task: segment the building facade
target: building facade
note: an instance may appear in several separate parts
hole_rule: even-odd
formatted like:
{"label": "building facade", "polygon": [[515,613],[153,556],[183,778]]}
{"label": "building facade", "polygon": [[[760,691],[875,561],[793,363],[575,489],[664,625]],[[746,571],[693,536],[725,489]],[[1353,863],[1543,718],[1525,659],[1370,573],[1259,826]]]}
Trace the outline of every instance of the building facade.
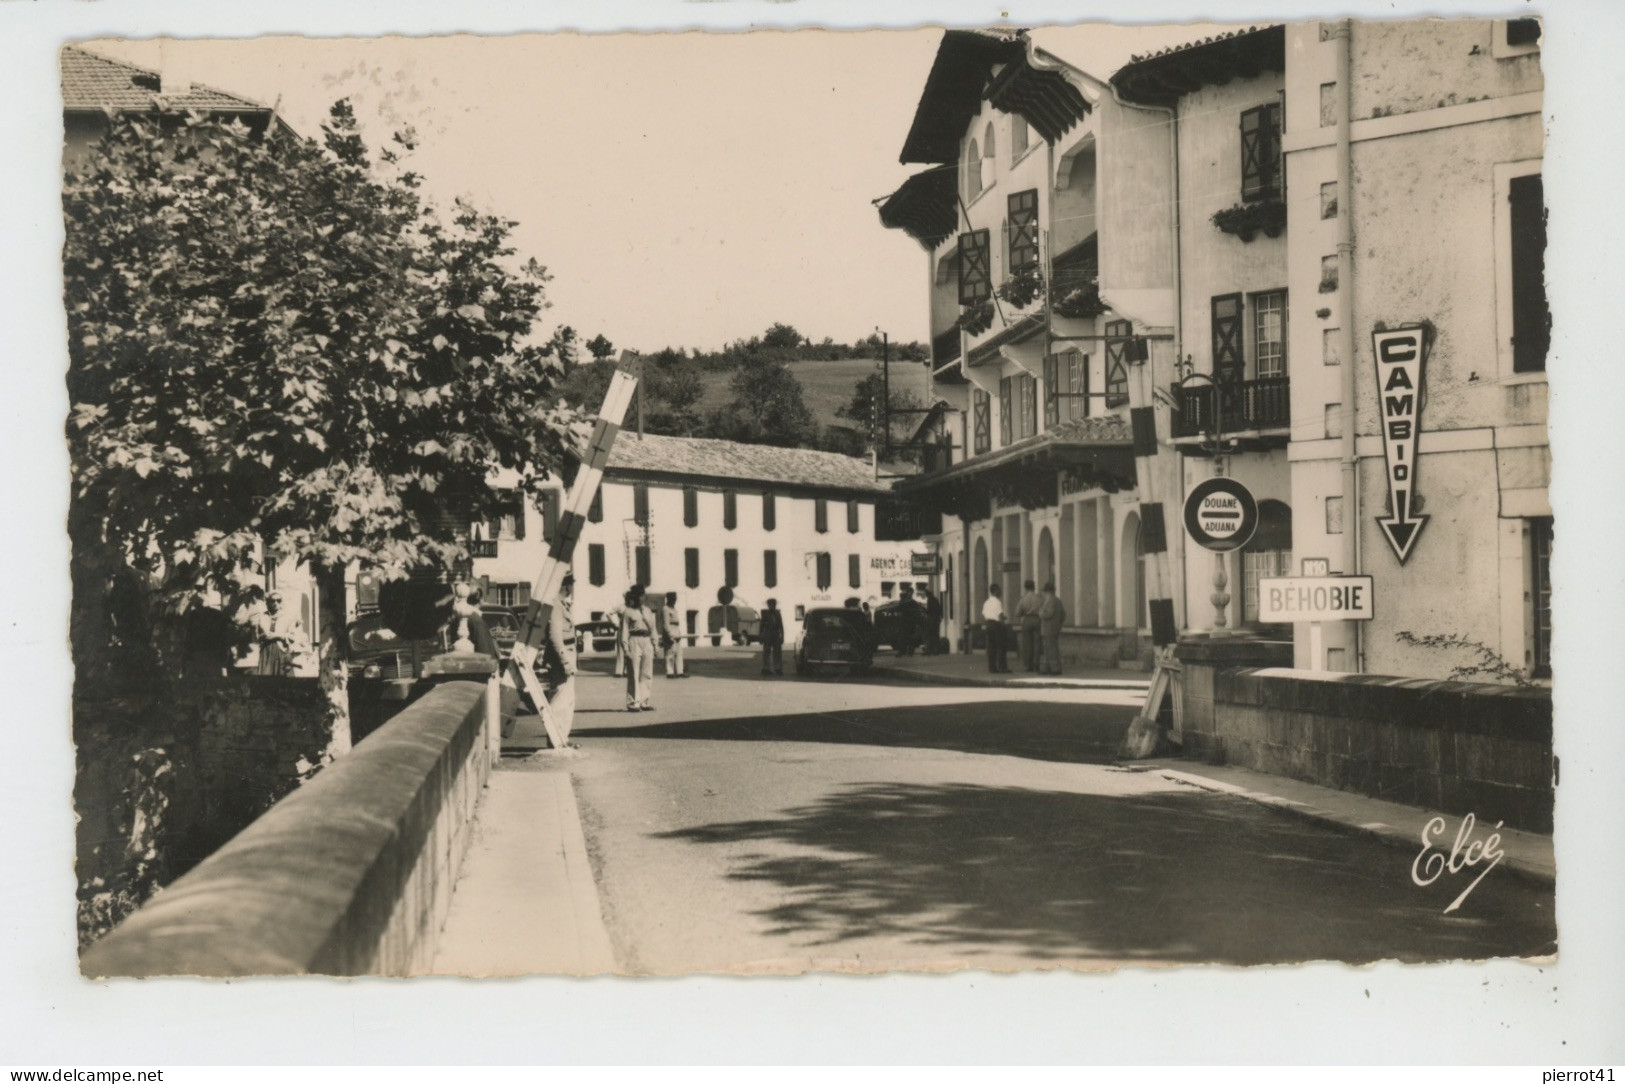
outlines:
{"label": "building facade", "polygon": [[[1280,25],[1241,31],[1134,59],[1104,83],[1065,63],[1059,36],[947,31],[925,86],[902,160],[928,165],[880,206],[883,224],[907,231],[926,249],[935,382],[945,407],[935,419],[933,471],[898,488],[950,516],[935,541],[962,596],[980,603],[988,584],[1053,579],[1068,610],[1071,657],[1141,659],[1155,642],[1159,598],[1183,638],[1213,633],[1289,643],[1296,667],[1436,677],[1483,647],[1529,678],[1549,676],[1551,519],[1546,415],[1540,24],[1534,19]],[[1270,623],[1260,607],[1259,581],[1310,571],[1372,575],[1377,606],[1370,622],[1325,622],[1320,655],[1311,658],[1307,626]],[[1196,546],[1179,522],[1185,494],[1216,473],[1242,481],[1259,505],[1258,527],[1245,547],[1218,556]],[[1397,373],[1384,342],[1413,328],[1423,359]],[[977,615],[956,613],[955,631],[971,644]]]}

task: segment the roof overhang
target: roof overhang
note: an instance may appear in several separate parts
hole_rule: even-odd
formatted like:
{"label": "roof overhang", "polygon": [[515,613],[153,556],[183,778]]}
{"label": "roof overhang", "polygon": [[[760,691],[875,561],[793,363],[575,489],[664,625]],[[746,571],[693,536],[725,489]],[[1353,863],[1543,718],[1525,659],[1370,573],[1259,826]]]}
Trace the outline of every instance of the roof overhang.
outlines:
{"label": "roof overhang", "polygon": [[1182,96],[1206,86],[1223,85],[1235,79],[1255,78],[1266,71],[1280,73],[1285,71],[1285,26],[1278,25],[1261,29],[1253,28],[1134,59],[1114,74],[1110,81],[1125,99],[1148,105],[1171,106]]}
{"label": "roof overhang", "polygon": [[991,498],[1031,509],[1051,505],[1058,501],[1060,476],[1072,476],[1079,489],[1098,488],[1111,492],[1134,488],[1136,476],[1132,439],[1120,417],[1113,416],[1064,425],[991,453],[979,455],[939,471],[902,480],[896,485],[896,492],[943,513],[971,519],[986,518]]}
{"label": "roof overhang", "polygon": [[956,171],[951,168],[936,167],[913,175],[879,205],[880,222],[887,228],[901,229],[929,251],[934,250],[955,233],[958,221]]}
{"label": "roof overhang", "polygon": [[967,365],[974,366],[1003,361],[1002,351],[1005,347],[1028,340],[1043,331],[1045,324],[1045,317],[1040,312],[1016,316],[1007,326],[990,338],[970,350],[965,360]]}
{"label": "roof overhang", "polygon": [[988,85],[985,96],[994,107],[1007,114],[1019,114],[1046,141],[1053,144],[1078,123],[1091,109],[1082,91],[1055,67],[1035,67],[1025,51],[1020,60],[1006,64]]}

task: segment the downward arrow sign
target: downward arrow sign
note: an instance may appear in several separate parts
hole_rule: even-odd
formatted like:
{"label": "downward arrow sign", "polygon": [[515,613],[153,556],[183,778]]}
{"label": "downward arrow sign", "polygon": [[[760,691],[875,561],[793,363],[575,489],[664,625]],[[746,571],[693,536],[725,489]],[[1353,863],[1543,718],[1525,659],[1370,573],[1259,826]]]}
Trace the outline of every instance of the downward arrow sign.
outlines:
{"label": "downward arrow sign", "polygon": [[1385,453],[1385,468],[1391,514],[1376,518],[1400,564],[1404,565],[1429,516],[1414,513],[1420,404],[1426,344],[1425,330],[1418,325],[1390,330],[1373,332],[1373,343],[1376,364],[1379,414]]}

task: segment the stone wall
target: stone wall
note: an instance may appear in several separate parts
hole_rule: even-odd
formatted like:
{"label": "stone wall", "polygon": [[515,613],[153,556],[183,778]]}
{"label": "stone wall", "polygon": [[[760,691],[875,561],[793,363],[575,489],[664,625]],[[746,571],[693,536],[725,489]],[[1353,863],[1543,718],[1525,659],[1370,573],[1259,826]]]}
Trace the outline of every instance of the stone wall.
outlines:
{"label": "stone wall", "polygon": [[1211,660],[1182,658],[1183,698],[1182,733],[1186,754],[1422,807],[1541,832],[1551,832],[1556,766],[1552,751],[1551,696],[1547,689],[1284,669],[1215,666]]}
{"label": "stone wall", "polygon": [[412,974],[428,965],[467,844],[477,801],[490,772],[494,746],[483,684],[459,682],[438,687],[273,808],[92,947],[80,959],[86,976],[321,974]]}

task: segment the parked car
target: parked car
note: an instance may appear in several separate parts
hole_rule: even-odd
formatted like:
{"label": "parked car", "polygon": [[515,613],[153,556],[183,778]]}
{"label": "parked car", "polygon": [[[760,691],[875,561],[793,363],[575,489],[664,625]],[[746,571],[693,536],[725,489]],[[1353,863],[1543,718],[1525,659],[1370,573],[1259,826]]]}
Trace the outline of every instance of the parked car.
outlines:
{"label": "parked car", "polygon": [[802,631],[795,658],[798,674],[810,674],[822,669],[866,671],[872,664],[877,644],[874,631],[867,617],[859,610],[834,607],[822,607],[807,611],[802,623]]}
{"label": "parked car", "polygon": [[924,606],[911,599],[906,603],[900,598],[882,604],[874,610],[873,625],[877,641],[892,648],[900,654],[911,654],[925,644],[926,634],[926,612]]}
{"label": "parked car", "polygon": [[423,663],[448,649],[443,632],[437,637],[413,640],[401,637],[388,627],[380,613],[363,614],[348,626],[348,666],[352,677],[388,680],[413,680],[420,676]]}
{"label": "parked car", "polygon": [[735,597],[727,604],[714,605],[708,610],[707,630],[713,646],[719,646],[724,631],[728,632],[737,643],[748,645],[760,641],[760,612],[742,599]]}
{"label": "parked car", "polygon": [[610,652],[614,650],[618,633],[618,624],[609,618],[602,617],[575,624],[578,653],[584,652],[589,645],[595,652]]}

